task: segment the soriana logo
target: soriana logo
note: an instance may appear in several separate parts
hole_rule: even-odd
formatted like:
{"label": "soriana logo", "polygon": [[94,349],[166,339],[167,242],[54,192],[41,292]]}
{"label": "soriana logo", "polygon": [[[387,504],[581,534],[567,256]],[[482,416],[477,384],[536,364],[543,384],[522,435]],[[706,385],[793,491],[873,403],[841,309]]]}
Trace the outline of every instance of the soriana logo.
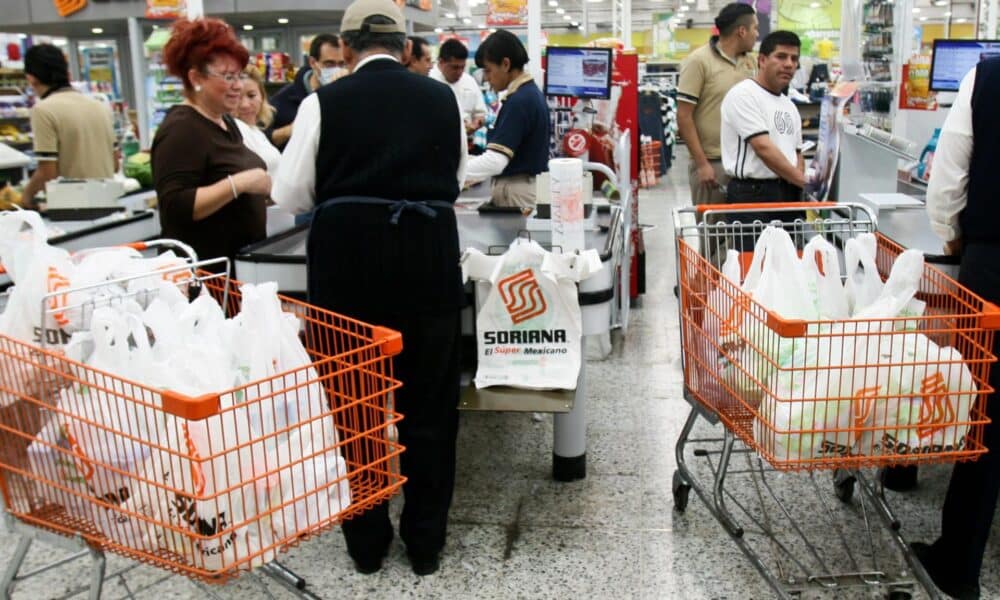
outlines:
{"label": "soriana logo", "polygon": [[547,305],[539,285],[531,269],[526,269],[499,281],[497,285],[501,298],[513,324],[518,324],[541,315],[547,310]]}
{"label": "soriana logo", "polygon": [[956,422],[956,415],[954,406],[949,402],[949,397],[941,394],[946,394],[949,390],[944,377],[939,371],[934,374],[922,379],[921,390],[922,395],[917,431],[919,438],[923,439],[931,436],[937,431],[948,425]]}

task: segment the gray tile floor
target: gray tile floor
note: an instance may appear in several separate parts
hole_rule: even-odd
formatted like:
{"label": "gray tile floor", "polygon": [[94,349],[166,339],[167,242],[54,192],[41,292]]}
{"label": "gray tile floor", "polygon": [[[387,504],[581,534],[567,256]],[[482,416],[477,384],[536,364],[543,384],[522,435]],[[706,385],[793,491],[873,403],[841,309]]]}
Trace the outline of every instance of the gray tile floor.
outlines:
{"label": "gray tile floor", "polygon": [[[674,510],[670,484],[675,465],[674,445],[689,409],[682,395],[674,278],[674,253],[670,209],[690,202],[682,156],[662,185],[641,194],[641,221],[651,226],[646,232],[648,287],[625,338],[617,340],[610,358],[588,363],[588,479],[574,483],[556,483],[550,480],[552,420],[525,414],[463,414],[459,443],[458,476],[448,542],[440,572],[422,579],[411,574],[402,545],[396,540],[383,570],[374,576],[355,574],[338,531],[329,532],[292,550],[281,560],[309,580],[311,592],[323,598],[647,598],[651,599],[768,598],[774,594],[694,493],[685,514]],[[818,496],[807,476],[769,475],[777,496],[794,503],[805,533],[816,542],[818,554],[834,568],[847,569],[851,566],[836,531],[843,526],[847,545],[861,547],[859,503],[840,505],[832,494],[828,472],[817,472]],[[292,597],[276,585],[248,575],[229,585],[203,590],[185,579],[144,566],[107,581],[104,597],[154,599]],[[919,490],[905,495],[888,495],[903,523],[904,537],[931,540],[938,530],[938,512],[948,475],[947,466],[924,470]],[[14,598],[60,598],[87,582],[86,560],[18,585]],[[993,536],[982,578],[984,598],[1000,598],[1000,543]],[[874,556],[889,570],[900,561],[898,552],[877,535]],[[730,487],[737,501],[747,505],[757,494],[750,482],[733,479]],[[808,598],[865,598],[881,596],[873,591],[803,595]],[[57,554],[38,544],[29,555],[29,568]],[[0,564],[13,553],[14,536],[0,533]],[[775,528],[788,531],[787,520],[772,506],[768,514]],[[810,551],[800,543],[789,542],[792,553],[804,560]],[[130,564],[112,556],[108,572]],[[766,543],[761,551],[770,567],[774,553]],[[713,431],[701,422],[695,433],[709,436]],[[695,463],[703,477],[708,473],[701,462]],[[862,547],[859,559],[871,559]]]}

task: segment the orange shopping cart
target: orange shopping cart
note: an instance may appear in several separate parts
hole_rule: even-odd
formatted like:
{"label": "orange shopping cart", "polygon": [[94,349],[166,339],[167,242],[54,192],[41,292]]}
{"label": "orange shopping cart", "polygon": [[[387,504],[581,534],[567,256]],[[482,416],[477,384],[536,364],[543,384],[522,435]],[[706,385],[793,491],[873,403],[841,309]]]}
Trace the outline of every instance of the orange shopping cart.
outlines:
{"label": "orange shopping cart", "polygon": [[[396,442],[395,425],[402,417],[392,409],[392,393],[401,383],[393,378],[392,359],[403,348],[400,333],[371,325],[279,295],[284,321],[298,321],[298,336],[307,355],[302,366],[195,397],[103,371],[68,357],[69,351],[52,345],[66,342],[66,336],[39,335],[36,344],[0,334],[0,484],[8,526],[20,535],[18,546],[6,567],[1,586],[9,598],[17,582],[80,557],[92,557],[89,597],[100,598],[108,552],[191,578],[198,586],[225,582],[251,570],[269,576],[303,597],[311,597],[303,580],[276,560],[280,553],[388,499],[404,484],[398,460],[404,448]],[[207,294],[232,318],[242,311],[240,283],[230,278],[227,259],[197,261],[189,248],[177,242],[159,241],[132,245],[136,248],[176,247],[192,258],[175,265],[83,287],[59,287],[41,300],[41,324],[52,322],[55,314],[71,315],[84,325],[104,308],[132,301],[144,302],[164,286],[178,288],[192,302]],[[35,538],[57,543],[77,554],[22,575],[24,558]],[[125,337],[130,348],[150,343],[144,326]],[[192,440],[198,430],[209,451]],[[75,398],[70,411],[65,398]]]}
{"label": "orange shopping cart", "polygon": [[[692,488],[779,597],[850,588],[884,591],[889,598],[909,599],[919,586],[936,599],[936,589],[902,536],[903,525],[886,502],[881,480],[870,473],[877,468],[973,460],[984,453],[985,402],[993,390],[988,384],[995,330],[1000,326],[1000,309],[977,296],[934,267],[925,264],[914,299],[917,310],[895,318],[808,321],[785,319],[766,309],[719,269],[728,251],[737,250],[741,280],[751,267],[752,246],[769,223],[786,230],[801,254],[807,241],[819,235],[837,249],[864,234],[874,234],[877,246],[873,269],[884,281],[904,248],[876,232],[876,219],[865,206],[844,203],[692,206],[674,211],[685,400],[693,407],[675,445],[677,466],[672,483],[675,510],[685,512]],[[833,473],[830,487],[821,486],[818,471]],[[819,219],[802,220],[803,209],[817,211]],[[720,426],[723,434],[693,435]],[[696,220],[696,213],[714,213],[715,219]],[[931,537],[931,532],[917,531],[920,538]],[[841,502],[828,500],[831,490]],[[872,527],[877,519],[887,527]]]}

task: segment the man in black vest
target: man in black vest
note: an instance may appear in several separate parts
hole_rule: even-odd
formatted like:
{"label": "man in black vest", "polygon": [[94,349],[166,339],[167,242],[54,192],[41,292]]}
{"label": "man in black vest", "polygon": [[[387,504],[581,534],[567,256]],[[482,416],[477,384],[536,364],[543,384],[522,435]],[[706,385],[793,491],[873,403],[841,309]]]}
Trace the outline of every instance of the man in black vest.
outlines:
{"label": "man in black vest", "polygon": [[[996,133],[1000,128],[1000,57],[982,62],[963,79],[956,99],[943,127],[935,157],[927,197],[927,208],[933,230],[944,240],[948,254],[962,254],[958,281],[988,301],[1000,304],[1000,274],[996,257],[1000,247],[999,211],[995,191],[1000,188],[1000,137]],[[989,451],[975,462],[958,463],[954,466],[942,513],[941,536],[932,544],[914,543],[914,550],[938,587],[950,596],[962,599],[980,598],[979,576],[1000,490],[1000,397],[995,393],[985,399],[985,411],[991,422],[985,425],[983,442]],[[993,364],[989,382],[994,389],[1000,389],[1000,368]],[[993,346],[994,355],[1000,352],[999,336]]]}
{"label": "man in black vest", "polygon": [[[407,42],[402,12],[392,0],[357,0],[346,9],[341,26],[344,56],[353,73],[319,89],[302,103],[271,194],[277,203],[299,214],[316,207],[307,245],[309,302],[324,308],[402,332],[404,348],[394,364],[394,372],[404,385],[395,395],[395,408],[405,416],[399,425],[400,442],[407,448],[401,457],[405,502],[399,529],[415,574],[424,575],[436,572],[444,543],[455,474],[455,447],[458,423],[460,312],[464,297],[459,264],[458,237],[453,203],[459,195],[465,160],[464,133],[455,95],[448,86],[410,72],[400,62]],[[372,573],[380,569],[394,533],[385,502],[343,523],[348,550],[359,572]]]}

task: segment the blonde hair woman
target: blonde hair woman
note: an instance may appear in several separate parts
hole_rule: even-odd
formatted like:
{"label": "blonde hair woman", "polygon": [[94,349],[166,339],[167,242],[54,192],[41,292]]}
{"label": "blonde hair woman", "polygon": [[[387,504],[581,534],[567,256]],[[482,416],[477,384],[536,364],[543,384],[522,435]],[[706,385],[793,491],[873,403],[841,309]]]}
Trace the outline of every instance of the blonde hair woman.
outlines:
{"label": "blonde hair woman", "polygon": [[267,138],[262,129],[268,127],[273,119],[275,109],[268,103],[263,79],[256,67],[251,64],[243,69],[241,77],[243,84],[239,105],[234,115],[241,130],[246,146],[260,156],[267,166],[267,172],[272,175],[276,172],[280,157],[280,153]]}

